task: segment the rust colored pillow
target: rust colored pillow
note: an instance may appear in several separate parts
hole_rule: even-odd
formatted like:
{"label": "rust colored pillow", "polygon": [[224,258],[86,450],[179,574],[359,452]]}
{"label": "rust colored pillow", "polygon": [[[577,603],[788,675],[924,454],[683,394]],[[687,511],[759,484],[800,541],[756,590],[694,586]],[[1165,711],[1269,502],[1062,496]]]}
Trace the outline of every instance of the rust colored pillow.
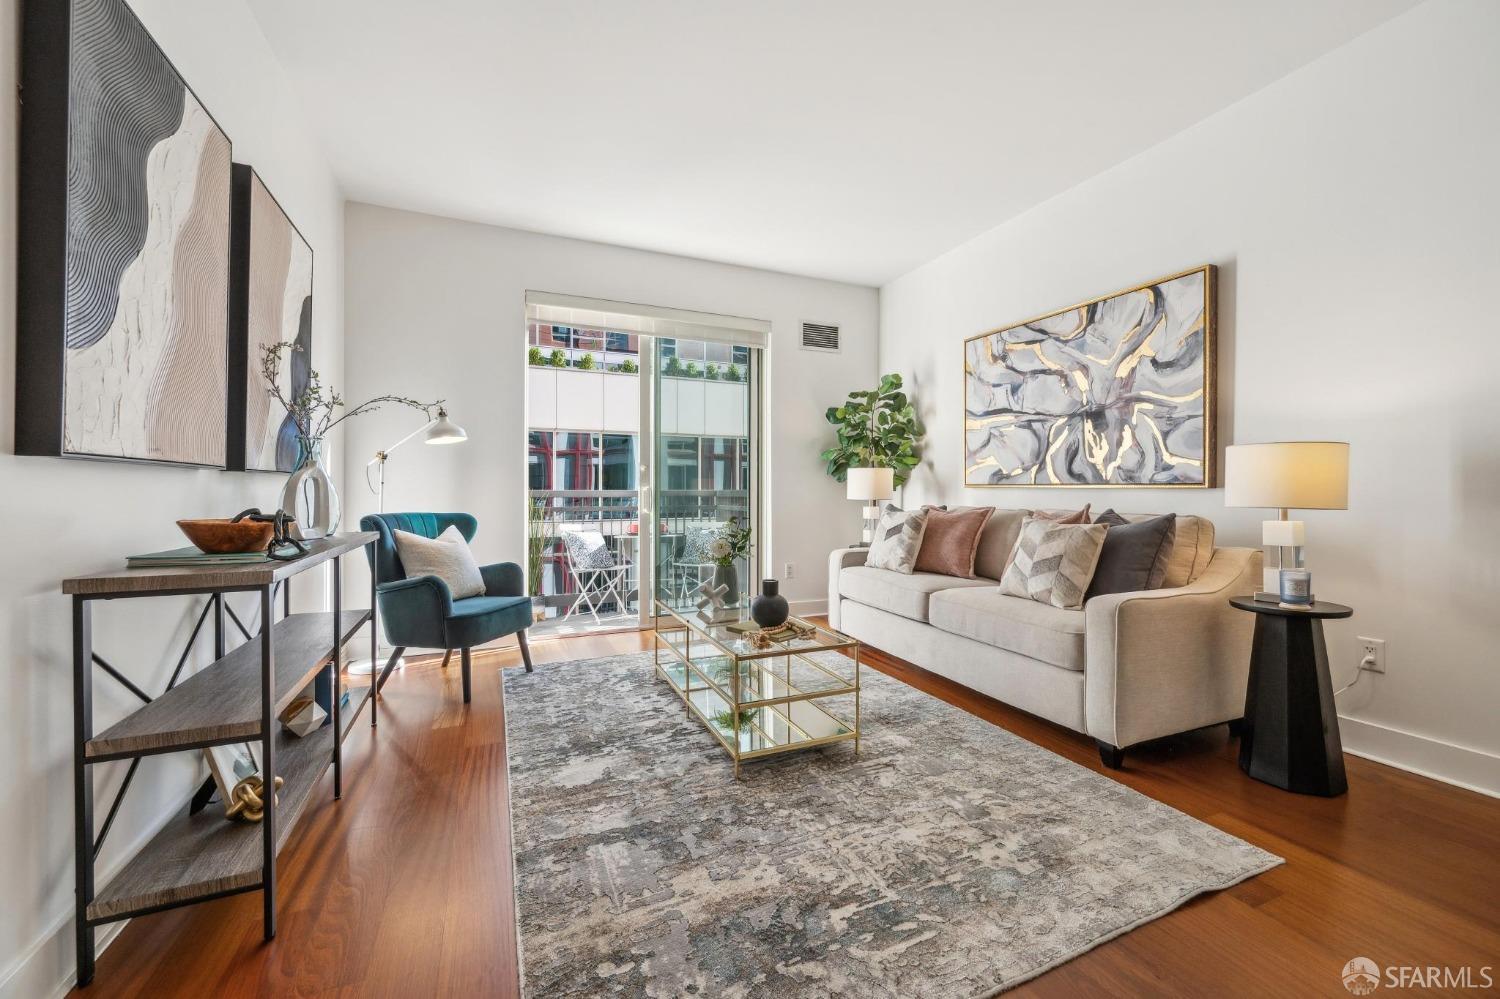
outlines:
{"label": "rust colored pillow", "polygon": [[914,568],[914,572],[924,572],[964,578],[974,578],[974,564],[981,534],[994,509],[988,507],[944,509],[928,506],[927,526]]}
{"label": "rust colored pillow", "polygon": [[1090,504],[1086,504],[1084,508],[1075,512],[1034,510],[1031,514],[1032,519],[1043,519],[1066,525],[1090,523]]}

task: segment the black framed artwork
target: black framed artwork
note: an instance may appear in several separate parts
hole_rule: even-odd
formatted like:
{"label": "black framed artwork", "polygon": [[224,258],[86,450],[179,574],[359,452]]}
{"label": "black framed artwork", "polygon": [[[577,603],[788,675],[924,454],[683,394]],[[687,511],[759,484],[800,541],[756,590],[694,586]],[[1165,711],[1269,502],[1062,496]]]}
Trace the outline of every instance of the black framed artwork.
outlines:
{"label": "black framed artwork", "polygon": [[229,277],[231,142],[123,0],[60,0],[24,5],[19,223],[16,448],[18,454],[87,457],[221,467],[226,463],[226,351]]}
{"label": "black framed artwork", "polygon": [[280,392],[289,401],[307,390],[311,374],[313,284],[313,250],[252,167],[234,163],[233,176],[228,383],[228,468],[238,470],[291,472],[301,457],[295,425],[283,406],[272,396],[261,372],[262,348],[280,342],[292,341],[300,347],[282,364]]}

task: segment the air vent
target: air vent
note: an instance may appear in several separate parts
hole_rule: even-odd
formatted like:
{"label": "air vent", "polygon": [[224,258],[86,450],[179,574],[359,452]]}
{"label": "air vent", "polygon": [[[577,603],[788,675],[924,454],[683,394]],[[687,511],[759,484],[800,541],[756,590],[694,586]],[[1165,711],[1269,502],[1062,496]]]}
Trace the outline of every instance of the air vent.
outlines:
{"label": "air vent", "polygon": [[839,327],[835,325],[804,322],[802,326],[802,339],[801,344],[804,349],[808,349],[831,352],[837,352],[839,348]]}

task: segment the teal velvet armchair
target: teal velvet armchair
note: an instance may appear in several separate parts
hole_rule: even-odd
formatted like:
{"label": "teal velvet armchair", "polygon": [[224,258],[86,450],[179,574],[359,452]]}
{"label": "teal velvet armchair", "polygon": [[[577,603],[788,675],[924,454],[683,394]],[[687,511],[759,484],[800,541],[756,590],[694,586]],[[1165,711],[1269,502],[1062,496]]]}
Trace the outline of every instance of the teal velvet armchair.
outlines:
{"label": "teal velvet armchair", "polygon": [[468,542],[477,534],[477,518],[465,513],[416,513],[371,514],[361,519],[360,528],[381,535],[376,545],[366,550],[379,581],[377,590],[380,614],[387,640],[395,649],[391,662],[400,657],[408,647],[461,650],[463,702],[471,701],[471,648],[510,634],[516,634],[527,672],[533,671],[526,631],[532,622],[529,596],[525,595],[525,576],[519,564],[507,562],[481,566],[485,594],[454,601],[447,585],[436,576],[407,577],[396,548],[393,531],[398,530],[434,539],[451,526],[456,526]]}

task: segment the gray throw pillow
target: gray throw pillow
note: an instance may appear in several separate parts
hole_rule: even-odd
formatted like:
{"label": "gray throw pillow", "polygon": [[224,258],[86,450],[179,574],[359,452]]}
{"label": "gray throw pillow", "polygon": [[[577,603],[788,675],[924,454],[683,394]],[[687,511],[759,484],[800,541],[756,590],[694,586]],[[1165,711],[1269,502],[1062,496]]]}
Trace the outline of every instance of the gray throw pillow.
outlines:
{"label": "gray throw pillow", "polygon": [[927,522],[928,510],[904,511],[892,505],[888,505],[880,518],[867,556],[866,565],[907,574],[912,574],[919,553]]}
{"label": "gray throw pillow", "polygon": [[1004,594],[1026,598],[1059,608],[1074,609],[1081,608],[1109,527],[1099,524],[1063,524],[1048,519],[1028,518],[1023,524],[1008,566],[1001,579],[1000,591]]}
{"label": "gray throw pillow", "polygon": [[393,531],[398,554],[408,578],[432,575],[446,583],[454,600],[485,594],[485,586],[482,575],[465,539],[456,526],[450,526],[438,538],[434,539],[398,530]]}
{"label": "gray throw pillow", "polygon": [[1092,582],[1088,590],[1088,597],[1114,593],[1131,592],[1161,588],[1175,540],[1176,514],[1169,514],[1131,523],[1110,509],[1099,515],[1094,523],[1109,525]]}

